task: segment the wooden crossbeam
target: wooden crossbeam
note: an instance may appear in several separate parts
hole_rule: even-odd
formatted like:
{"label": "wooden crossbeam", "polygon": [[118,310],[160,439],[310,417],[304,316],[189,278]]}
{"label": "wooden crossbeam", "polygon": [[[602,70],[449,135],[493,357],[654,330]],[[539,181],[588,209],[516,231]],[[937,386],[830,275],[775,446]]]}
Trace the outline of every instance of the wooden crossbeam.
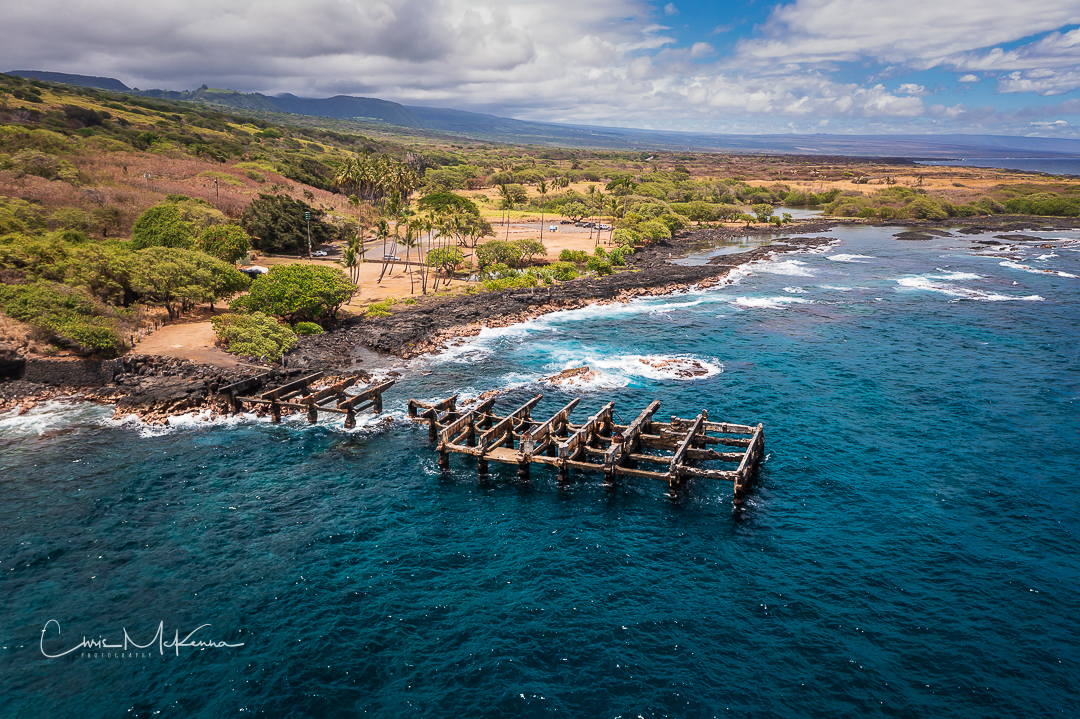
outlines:
{"label": "wooden crossbeam", "polygon": [[591,416],[585,424],[576,429],[572,435],[558,445],[558,456],[566,461],[575,454],[578,447],[587,439],[588,435],[596,431],[602,422],[609,421],[613,412],[614,402],[609,402],[595,415]]}
{"label": "wooden crossbeam", "polygon": [[678,468],[682,463],[688,450],[695,439],[695,435],[699,432],[705,420],[705,414],[699,414],[694,421],[689,431],[682,442],[676,450],[670,462],[669,469],[669,475],[674,481],[678,476]]}
{"label": "wooden crossbeam", "polygon": [[501,441],[506,432],[513,429],[514,420],[527,418],[532,409],[543,397],[542,393],[527,402],[502,419],[490,429],[477,438],[477,448],[482,455],[492,444],[496,444]]}
{"label": "wooden crossbeam", "polygon": [[460,428],[474,422],[488,412],[494,404],[495,398],[490,398],[457,419],[441,428],[438,435],[439,446],[441,447],[448,443],[448,439]]}
{"label": "wooden crossbeam", "polygon": [[[343,401],[338,402],[337,407],[340,409],[356,409],[358,405],[365,401],[380,396],[387,390],[395,384],[395,381],[389,381],[384,383],[370,387],[355,395],[349,396]],[[379,401],[376,405],[382,405]]]}
{"label": "wooden crossbeam", "polygon": [[[756,428],[752,426],[729,423],[708,422],[706,413],[706,420],[703,427],[708,431],[732,434],[742,434],[751,435],[755,432]],[[657,424],[654,426],[667,427],[680,432],[694,423],[696,419],[689,419],[672,416],[670,424]]]}
{"label": "wooden crossbeam", "polygon": [[308,376],[293,381],[272,390],[259,395],[259,399],[283,399],[288,395],[302,390],[307,387],[310,383],[322,377],[324,373],[320,371]]}
{"label": "wooden crossbeam", "polygon": [[659,400],[654,400],[641,414],[627,426],[626,430],[613,436],[611,446],[604,452],[604,473],[610,477],[614,475],[613,468],[621,464],[628,454],[637,446],[641,432],[661,405]]}
{"label": "wooden crossbeam", "polygon": [[343,394],[345,389],[353,385],[358,381],[358,377],[351,377],[334,384],[330,386],[316,391],[300,400],[303,404],[316,405],[328,398]]}
{"label": "wooden crossbeam", "polygon": [[264,374],[247,378],[218,389],[218,395],[230,395],[234,397],[243,392],[255,387],[262,386],[270,374]]}
{"label": "wooden crossbeam", "polygon": [[448,409],[453,411],[456,406],[456,400],[459,394],[455,394],[450,397],[435,403],[427,403],[412,399],[408,400],[408,413],[410,417],[417,417],[419,409],[433,410],[440,411]]}
{"label": "wooden crossbeam", "polygon": [[580,403],[581,397],[574,399],[543,423],[524,432],[521,439],[521,452],[529,458],[546,445],[551,435],[561,423],[568,421],[569,414]]}

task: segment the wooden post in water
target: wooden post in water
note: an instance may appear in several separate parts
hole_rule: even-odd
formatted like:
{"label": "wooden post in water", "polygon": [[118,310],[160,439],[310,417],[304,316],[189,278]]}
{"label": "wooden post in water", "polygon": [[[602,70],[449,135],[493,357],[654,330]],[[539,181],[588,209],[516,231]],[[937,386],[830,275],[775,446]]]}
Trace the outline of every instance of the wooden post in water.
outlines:
{"label": "wooden post in water", "polygon": [[344,428],[348,430],[355,428],[356,424],[355,410],[351,409],[347,409],[346,418],[344,424]]}

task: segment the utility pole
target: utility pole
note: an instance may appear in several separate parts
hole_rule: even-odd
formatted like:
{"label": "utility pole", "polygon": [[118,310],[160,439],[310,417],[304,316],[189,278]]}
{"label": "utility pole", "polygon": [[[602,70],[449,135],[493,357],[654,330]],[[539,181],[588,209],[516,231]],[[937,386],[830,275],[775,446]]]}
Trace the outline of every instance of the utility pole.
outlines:
{"label": "utility pole", "polygon": [[305,211],[305,219],[307,223],[308,247],[308,258],[310,259],[312,256],[312,246],[310,226],[310,211]]}
{"label": "utility pole", "polygon": [[215,178],[214,180],[216,196],[219,200],[220,195],[219,192],[219,182],[218,178]]}

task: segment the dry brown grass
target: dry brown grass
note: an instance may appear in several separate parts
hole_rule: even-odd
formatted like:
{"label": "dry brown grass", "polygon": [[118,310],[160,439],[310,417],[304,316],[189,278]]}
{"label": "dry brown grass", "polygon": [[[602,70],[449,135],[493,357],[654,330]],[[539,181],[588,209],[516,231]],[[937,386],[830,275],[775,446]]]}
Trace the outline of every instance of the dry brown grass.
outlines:
{"label": "dry brown grass", "polygon": [[[235,167],[236,162],[221,163],[183,155],[172,156],[141,152],[111,152],[100,154],[82,154],[68,157],[90,182],[82,187],[8,171],[0,172],[0,195],[38,201],[48,214],[61,207],[74,207],[88,212],[101,205],[115,206],[122,211],[118,237],[129,237],[133,223],[146,209],[163,201],[170,194],[182,194],[209,202],[230,218],[239,218],[247,204],[261,193],[281,193],[307,202],[317,208],[350,218],[356,218],[356,211],[342,195],[298,185],[275,172],[260,171],[266,182],[257,182]],[[199,176],[207,172],[223,173],[235,178],[239,184],[221,181],[215,189],[213,177]],[[313,199],[306,199],[304,189],[312,194]]]}

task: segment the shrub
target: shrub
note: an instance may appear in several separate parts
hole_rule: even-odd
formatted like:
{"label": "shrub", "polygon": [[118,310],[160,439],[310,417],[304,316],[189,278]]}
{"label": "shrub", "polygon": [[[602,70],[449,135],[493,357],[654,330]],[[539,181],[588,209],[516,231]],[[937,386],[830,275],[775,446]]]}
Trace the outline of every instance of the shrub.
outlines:
{"label": "shrub", "polygon": [[588,253],[583,250],[573,250],[565,249],[560,252],[559,261],[564,262],[571,262],[579,264],[585,263],[589,258]]}
{"label": "shrub", "polygon": [[577,278],[577,273],[576,268],[570,262],[562,261],[551,264],[548,268],[552,277],[559,281],[567,281]]}
{"label": "shrub", "polygon": [[20,199],[0,196],[0,236],[11,233],[30,232],[37,232],[45,229],[46,223],[42,210],[39,206]]}
{"label": "shrub", "polygon": [[625,247],[617,247],[611,251],[609,255],[612,264],[618,266],[624,266],[626,263],[626,257],[633,254],[633,249]]}
{"label": "shrub", "polygon": [[447,272],[452,272],[465,261],[464,253],[458,247],[442,247],[429,250],[426,261],[429,266],[437,267]]}
{"label": "shrub", "polygon": [[947,218],[948,214],[944,208],[935,200],[927,196],[919,196],[915,198],[906,206],[905,213],[909,217],[918,219],[943,220]]}
{"label": "shrub", "polygon": [[670,239],[671,235],[671,231],[667,225],[659,219],[655,219],[642,223],[641,228],[641,234],[643,238],[648,241],[657,241]]}
{"label": "shrub", "polygon": [[270,271],[253,281],[249,293],[230,302],[230,308],[234,311],[260,312],[282,318],[291,324],[303,321],[315,321],[334,317],[341,305],[351,297],[357,288],[340,268],[299,264],[275,266]]}
{"label": "shrub", "polygon": [[607,256],[607,253],[603,247],[599,245],[597,245],[594,252],[594,256],[598,258],[603,258]]}
{"label": "shrub", "polygon": [[394,302],[394,298],[388,298],[380,302],[370,304],[366,312],[366,315],[372,317],[383,317],[390,316],[390,308]]}
{"label": "shrub", "polygon": [[260,312],[255,312],[250,314],[237,314],[229,313],[211,318],[211,322],[216,335],[225,342],[227,351],[234,354],[267,359],[274,362],[297,343],[297,335],[286,326],[279,324],[276,319]]}
{"label": "shrub", "polygon": [[596,272],[600,276],[611,274],[613,271],[611,262],[599,257],[593,257],[588,259],[586,267],[590,271]]}
{"label": "shrub", "polygon": [[303,336],[323,334],[324,332],[323,328],[318,324],[310,322],[298,322],[293,329],[297,335]]}
{"label": "shrub", "polygon": [[86,290],[44,280],[31,283],[12,285],[0,285],[0,307],[8,316],[27,323],[44,334],[48,341],[83,352],[113,355],[126,348],[123,338],[126,328],[123,312],[97,301]]}

